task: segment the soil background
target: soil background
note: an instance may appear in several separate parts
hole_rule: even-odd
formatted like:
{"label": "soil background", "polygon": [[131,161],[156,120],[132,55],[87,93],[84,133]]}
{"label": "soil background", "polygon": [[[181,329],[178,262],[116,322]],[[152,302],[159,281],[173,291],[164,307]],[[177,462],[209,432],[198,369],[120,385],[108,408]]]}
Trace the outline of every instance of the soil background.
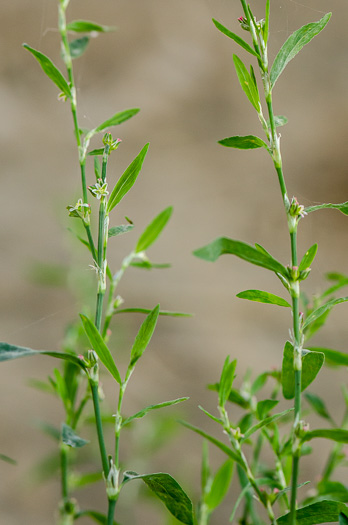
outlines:
{"label": "soil background", "polygon": [[[141,113],[112,132],[124,141],[110,162],[109,181],[115,181],[147,141],[151,146],[138,181],[112,217],[112,225],[123,223],[125,214],[136,224],[132,233],[110,241],[109,263],[115,270],[152,217],[171,204],[175,212],[166,230],[147,255],[155,262],[172,262],[171,269],[147,272],[131,268],[119,289],[128,306],[152,307],[160,301],[162,308],[195,313],[191,319],[161,319],[152,341],[133,378],[124,409],[131,414],[146,405],[186,395],[191,397],[184,407],[143,419],[124,442],[124,468],[140,471],[168,471],[174,475],[194,499],[198,498],[201,439],[174,423],[179,416],[218,434],[218,429],[198,410],[198,405],[215,412],[217,399],[205,386],[218,380],[226,354],[238,359],[237,385],[250,366],[254,374],[281,365],[282,351],[291,321],[289,310],[241,301],[234,296],[242,290],[256,288],[282,295],[284,290],[271,273],[227,255],[213,265],[194,258],[191,251],[222,235],[252,243],[259,242],[286,265],[290,262],[288,232],[276,176],[265,150],[241,151],[220,147],[216,141],[232,135],[263,134],[255,114],[238,83],[231,56],[236,52],[249,63],[249,57],[211,24],[213,16],[238,34],[239,3],[226,0],[72,0],[68,13],[69,19],[84,19],[117,26],[117,31],[92,39],[86,54],[75,63],[81,127],[94,127],[121,109],[140,107]],[[79,169],[68,104],[57,101],[57,89],[44,75],[33,57],[20,46],[24,41],[48,55],[61,68],[55,0],[2,0],[0,15],[1,265],[0,340],[37,349],[60,350],[66,324],[75,319],[93,279],[86,256],[67,229],[72,225],[65,208],[80,196]],[[331,10],[334,16],[325,30],[290,63],[274,89],[275,112],[287,116],[290,122],[280,130],[285,174],[289,193],[305,205],[348,200],[347,154],[348,3],[337,0],[272,0],[270,46],[271,60],[292,31]],[[17,466],[0,462],[0,525],[46,525],[54,523],[53,513],[60,495],[57,482],[37,483],[36,462],[55,453],[55,444],[37,428],[42,419],[59,427],[63,414],[57,400],[30,387],[29,378],[44,380],[56,365],[49,358],[30,358],[0,365],[0,452],[18,460]],[[309,293],[319,293],[327,271],[347,272],[348,222],[344,215],[330,210],[313,214],[300,224],[299,243],[301,255],[316,241],[320,248],[305,288]],[[135,493],[130,490],[120,503],[119,521],[125,525],[170,523],[161,506],[142,493],[138,508],[131,504]],[[347,306],[338,306],[313,344],[345,351],[348,338]],[[343,411],[339,384],[346,380],[345,372],[323,371],[311,389],[323,396],[338,421]],[[126,316],[112,325],[121,372],[142,318]],[[82,507],[105,509],[103,484],[78,495]],[[324,463],[323,444],[318,443],[314,460],[305,460],[301,481],[317,476]],[[212,524],[227,523],[236,496],[231,492],[224,507],[213,517]],[[63,269],[64,279],[44,285],[47,270]],[[113,386],[106,381],[107,407],[112,413],[116,397]],[[210,451],[214,469],[225,459],[215,450]],[[89,452],[89,469],[97,468],[96,452]],[[87,167],[89,184],[94,179],[92,163]],[[258,19],[264,14],[256,5]],[[137,451],[131,462],[130,449]]]}

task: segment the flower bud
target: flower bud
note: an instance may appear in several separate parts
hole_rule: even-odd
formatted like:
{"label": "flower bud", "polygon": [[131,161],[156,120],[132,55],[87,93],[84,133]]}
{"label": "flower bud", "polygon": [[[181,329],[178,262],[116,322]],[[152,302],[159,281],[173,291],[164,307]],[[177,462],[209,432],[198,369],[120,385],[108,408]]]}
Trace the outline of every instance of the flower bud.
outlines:
{"label": "flower bud", "polygon": [[118,482],[119,475],[119,471],[116,467],[111,457],[109,457],[109,472],[105,480],[106,488],[107,495],[110,500],[114,500],[117,499],[119,491]]}

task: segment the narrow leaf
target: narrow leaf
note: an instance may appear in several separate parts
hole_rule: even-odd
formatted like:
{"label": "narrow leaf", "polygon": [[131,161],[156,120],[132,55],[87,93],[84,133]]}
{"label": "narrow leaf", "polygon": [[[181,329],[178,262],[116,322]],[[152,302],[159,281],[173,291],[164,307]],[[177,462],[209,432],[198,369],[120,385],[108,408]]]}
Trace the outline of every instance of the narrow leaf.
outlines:
{"label": "narrow leaf", "polygon": [[[324,353],[306,350],[302,350],[302,358],[301,391],[303,391],[314,381],[324,362]],[[282,366],[282,379],[281,379],[284,398],[287,399],[292,399],[295,395],[295,383],[294,362],[294,351],[293,346],[289,341],[285,345]]]}
{"label": "narrow leaf", "polygon": [[222,254],[233,254],[251,263],[279,273],[285,277],[288,277],[287,269],[280,263],[271,256],[261,252],[257,249],[245,243],[224,237],[220,237],[208,245],[193,252],[195,256],[196,256],[207,261],[215,262]]}
{"label": "narrow leaf", "polygon": [[173,207],[168,207],[155,217],[155,219],[149,224],[141,235],[138,241],[135,249],[135,253],[143,252],[149,248],[156,240],[166,225],[169,220],[171,216],[173,211]]}
{"label": "narrow leaf", "polygon": [[74,20],[67,24],[67,30],[79,33],[96,32],[108,32],[113,31],[117,28],[114,27],[101,25],[90,21],[82,20]]}
{"label": "narrow leaf", "polygon": [[101,361],[111,374],[117,382],[121,385],[122,381],[120,375],[110,351],[108,348],[99,332],[95,326],[87,317],[80,313],[80,317],[82,321],[85,331],[92,346]]}
{"label": "narrow leaf", "polygon": [[[325,523],[338,522],[339,513],[342,512],[346,514],[348,509],[344,503],[328,500],[323,500],[296,510],[296,525],[315,525]],[[280,525],[291,525],[290,512],[277,519],[277,523]]]}
{"label": "narrow leaf", "polygon": [[327,13],[320,21],[305,25],[293,33],[286,41],[278,53],[271,68],[270,77],[272,87],[274,86],[278,78],[288,63],[298,54],[301,49],[325,28],[331,16],[331,13]]}
{"label": "narrow leaf", "polygon": [[227,493],[232,479],[233,471],[233,467],[234,463],[230,460],[227,460],[219,469],[214,476],[212,484],[209,492],[205,498],[204,501],[207,506],[211,512],[221,504]]}
{"label": "narrow leaf", "polygon": [[64,423],[62,425],[61,438],[63,443],[73,448],[80,448],[90,442],[88,441],[87,441],[78,436],[75,432],[71,427]]}
{"label": "narrow leaf", "polygon": [[249,73],[247,69],[241,60],[237,55],[233,55],[233,59],[237,75],[241,86],[247,97],[258,113],[260,110],[260,101],[258,92],[256,86],[255,88],[254,80]]}
{"label": "narrow leaf", "polygon": [[237,363],[237,359],[230,362],[230,358],[231,357],[227,356],[226,360],[225,360],[220,379],[219,386],[219,392],[218,390],[219,398],[219,406],[224,407],[229,397],[232,387],[233,382],[235,377],[235,371]]}
{"label": "narrow leaf", "polygon": [[201,406],[199,404],[198,408],[208,417],[217,423],[221,425],[223,425],[223,423],[221,419],[217,417],[216,417],[206,410]]}
{"label": "narrow leaf", "polygon": [[249,428],[245,433],[242,442],[244,441],[254,433],[261,428],[262,428],[283,417],[288,414],[295,409],[291,408],[279,413],[273,415],[264,419],[258,423]]}
{"label": "narrow leaf", "polygon": [[240,149],[254,149],[262,147],[266,148],[268,151],[268,146],[263,140],[258,137],[251,135],[246,136],[235,136],[223,139],[218,141],[219,144],[224,146],[229,147]]}
{"label": "narrow leaf", "polygon": [[133,368],[138,359],[141,357],[149,343],[153,334],[158,319],[159,313],[159,305],[157,305],[150,313],[142,324],[134,342],[131,352],[130,368]]}
{"label": "narrow leaf", "polygon": [[41,351],[9,344],[4,342],[0,342],[0,362],[19,358],[34,355],[46,355],[52,357],[69,361],[80,367],[85,370],[85,365],[84,367],[83,361],[73,354],[59,352]]}
{"label": "narrow leaf", "polygon": [[346,202],[338,204],[326,203],[318,205],[310,206],[305,208],[305,211],[307,214],[312,212],[315,211],[323,209],[337,209],[345,215],[348,215],[348,201],[346,201]]}
{"label": "narrow leaf", "polygon": [[177,399],[148,406],[147,407],[126,419],[122,422],[122,427],[126,426],[127,425],[132,421],[135,419],[143,418],[148,412],[159,409],[164,407],[176,405],[176,404],[180,403],[189,399],[188,397],[183,397]]}
{"label": "narrow leaf", "polygon": [[225,35],[233,40],[244,49],[251,54],[257,57],[259,56],[253,48],[245,41],[239,36],[232,32],[215,19],[212,19],[213,22],[217,29],[223,33]]}
{"label": "narrow leaf", "polygon": [[310,347],[309,350],[323,353],[325,356],[325,364],[341,366],[343,366],[347,367],[348,365],[348,354],[334,350],[320,347]]}
{"label": "narrow leaf", "polygon": [[302,440],[304,442],[312,440],[314,438],[323,438],[332,440],[337,442],[344,443],[348,443],[348,430],[338,429],[317,429],[312,431],[306,432]]}
{"label": "narrow leaf", "polygon": [[306,252],[301,261],[299,266],[299,270],[302,271],[308,269],[313,261],[315,257],[317,252],[318,246],[319,245],[315,244],[314,245],[310,247],[308,251]]}
{"label": "narrow leaf", "polygon": [[121,225],[114,227],[110,228],[108,231],[108,237],[111,237],[120,235],[126,233],[134,228],[134,225],[128,224],[126,225]]}
{"label": "narrow leaf", "polygon": [[[114,315],[122,313],[140,313],[147,314],[151,313],[151,309],[141,308],[125,308],[123,309],[119,309],[114,312]],[[179,312],[175,312],[164,310],[160,310],[159,313],[160,316],[181,317],[192,317],[193,314]]]}
{"label": "narrow leaf", "polygon": [[142,167],[143,162],[145,158],[149,145],[150,144],[146,144],[139,154],[132,162],[125,171],[118,181],[111,194],[108,202],[107,209],[108,213],[118,204],[133,186]]}
{"label": "narrow leaf", "polygon": [[23,44],[23,47],[29,51],[37,60],[45,73],[57,86],[66,96],[67,98],[71,98],[71,91],[69,86],[66,80],[62,74],[59,70],[47,56],[37,50],[34,49],[27,44]]}
{"label": "narrow leaf", "polygon": [[17,465],[17,461],[13,459],[6,455],[2,454],[0,454],[0,460],[13,465]]}
{"label": "narrow leaf", "polygon": [[327,302],[327,303],[316,309],[307,317],[303,325],[303,329],[305,330],[309,325],[328,311],[332,309],[335,305],[348,301],[348,297],[341,297],[343,298],[333,299]]}
{"label": "narrow leaf", "polygon": [[280,297],[270,293],[264,291],[256,290],[247,290],[242,292],[241,292],[236,295],[238,298],[245,299],[252,301],[260,302],[262,303],[273,304],[285,307],[292,307],[287,301]]}
{"label": "narrow leaf", "polygon": [[318,415],[319,415],[325,419],[326,419],[332,423],[334,423],[328,411],[324,402],[320,397],[315,394],[308,392],[304,394],[308,402]]}
{"label": "narrow leaf", "polygon": [[122,111],[117,113],[113,116],[105,121],[97,127],[94,131],[97,133],[102,131],[106,129],[107,128],[118,125],[126,121],[131,118],[139,112],[141,110],[138,108],[133,108],[135,109],[130,109]]}
{"label": "narrow leaf", "polygon": [[193,525],[194,523],[192,502],[177,482],[169,474],[163,473],[156,473],[144,475],[139,475],[134,472],[128,471],[124,473],[124,483],[137,479],[142,479],[145,483],[165,505],[171,514],[182,523],[189,525]]}
{"label": "narrow leaf", "polygon": [[168,263],[152,263],[151,261],[147,260],[144,260],[140,261],[133,262],[129,265],[131,266],[147,270],[156,269],[163,269],[170,268],[172,264]]}
{"label": "narrow leaf", "polygon": [[[98,148],[88,152],[89,157],[90,156],[95,156],[93,157],[102,156],[104,153],[104,148]],[[93,133],[94,135],[94,131],[93,129]],[[100,176],[99,178],[101,178]]]}
{"label": "narrow leaf", "polygon": [[[74,515],[74,520],[75,520],[81,517],[87,516],[91,518],[96,522],[102,525],[106,525],[104,524],[107,523],[107,516],[103,514],[96,511],[88,510],[83,510],[85,511],[81,511]],[[120,525],[115,521],[113,521],[113,525]]]}
{"label": "narrow leaf", "polygon": [[72,59],[75,59],[81,56],[86,50],[89,43],[89,37],[85,36],[74,40],[70,42],[69,43],[70,54]]}

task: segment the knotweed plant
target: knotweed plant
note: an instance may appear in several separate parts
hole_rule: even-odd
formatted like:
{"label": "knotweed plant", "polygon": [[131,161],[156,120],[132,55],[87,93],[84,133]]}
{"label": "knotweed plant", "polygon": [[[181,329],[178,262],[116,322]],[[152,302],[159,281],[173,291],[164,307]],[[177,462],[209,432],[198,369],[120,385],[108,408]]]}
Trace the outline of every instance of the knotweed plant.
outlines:
{"label": "knotweed plant", "polygon": [[[69,0],[58,0],[58,26],[61,39],[61,55],[66,71],[65,76],[46,55],[27,44],[23,45],[38,62],[44,72],[60,91],[59,98],[70,105],[81,178],[81,193],[76,203],[67,206],[68,213],[72,220],[81,222],[84,234],[76,236],[86,248],[86,265],[90,265],[95,272],[95,307],[94,318],[84,312],[68,333],[62,352],[40,351],[0,342],[0,362],[26,356],[40,354],[63,360],[63,367],[55,369],[45,388],[54,392],[60,399],[65,410],[65,418],[59,430],[46,425],[45,430],[57,439],[60,457],[61,496],[57,521],[58,525],[69,525],[85,515],[95,522],[110,525],[114,524],[115,508],[121,492],[132,480],[142,480],[165,505],[180,523],[193,524],[192,503],[179,484],[167,473],[139,474],[131,470],[124,471],[121,459],[121,437],[123,429],[151,411],[182,402],[188,398],[180,398],[140,408],[138,412],[128,417],[123,413],[122,405],[126,390],[137,363],[149,344],[160,315],[184,316],[180,313],[162,311],[158,305],[149,309],[135,308],[121,308],[123,300],[118,294],[118,284],[128,268],[133,266],[148,269],[165,266],[153,264],[147,257],[146,252],[162,232],[172,213],[172,208],[168,207],[158,214],[139,236],[133,250],[124,259],[119,269],[112,270],[108,260],[108,242],[114,242],[114,238],[135,228],[130,220],[118,226],[110,226],[109,220],[117,206],[133,186],[141,170],[149,145],[146,144],[115,183],[109,180],[107,171],[110,155],[117,155],[121,140],[112,136],[109,129],[126,121],[138,113],[138,108],[118,112],[92,129],[81,129],[78,119],[77,92],[74,78],[73,61],[84,53],[90,41],[90,36],[110,31],[113,28],[84,20],[75,20],[68,22],[66,17]],[[124,378],[120,373],[112,352],[114,350],[109,328],[114,316],[126,312],[135,312],[147,315],[135,338],[129,357],[129,362]],[[94,420],[101,464],[99,472],[77,477],[71,473],[72,450],[91,446],[79,434],[85,415],[85,409],[91,399],[94,411]],[[106,442],[104,431],[104,420],[100,404],[102,397],[100,377],[100,368],[107,372],[117,388],[119,401],[114,402],[114,430],[112,443]],[[106,493],[105,514],[89,509],[80,510],[73,494],[73,488],[104,478]],[[90,149],[91,138],[98,135],[102,138],[97,149]],[[84,332],[84,346],[81,347],[81,331]],[[2,454],[1,459],[10,459]]]}
{"label": "knotweed plant", "polygon": [[[241,0],[241,16],[235,24],[249,37],[249,42],[214,19],[217,29],[248,53],[254,61],[256,67],[247,67],[237,55],[232,56],[239,83],[256,113],[264,135],[263,139],[253,135],[229,137],[219,141],[222,146],[244,150],[263,148],[270,157],[278,181],[288,227],[290,244],[290,264],[286,265],[277,260],[260,244],[250,245],[223,236],[194,252],[196,256],[207,261],[216,261],[222,254],[231,254],[274,273],[284,287],[288,295],[286,299],[262,290],[247,290],[237,294],[239,298],[288,308],[291,314],[290,340],[285,343],[281,371],[266,372],[253,379],[248,374],[239,390],[233,387],[237,362],[228,356],[225,361],[219,382],[210,387],[218,392],[218,414],[214,415],[202,410],[220,426],[227,439],[227,443],[188,423],[184,424],[218,447],[229,457],[214,476],[210,474],[206,446],[203,453],[202,492],[197,518],[200,525],[207,524],[213,511],[221,502],[228,488],[232,475],[232,468],[235,463],[241,489],[240,495],[236,497],[230,521],[234,521],[240,504],[245,505],[239,523],[255,525],[267,521],[272,524],[307,525],[330,522],[348,523],[348,509],[343,502],[348,502],[347,486],[332,478],[337,465],[344,463],[343,444],[348,443],[347,408],[339,427],[328,412],[323,400],[306,390],[318,374],[325,360],[336,365],[347,365],[347,356],[337,351],[307,347],[308,339],[323,325],[330,311],[335,305],[347,301],[348,297],[336,297],[334,293],[347,284],[346,276],[330,274],[333,284],[318,297],[310,301],[301,291],[301,283],[310,275],[310,267],[316,255],[318,244],[313,244],[304,255],[298,255],[297,234],[299,226],[309,213],[325,208],[335,208],[348,215],[348,204],[323,204],[306,208],[288,193],[283,170],[279,127],[285,125],[288,119],[275,113],[272,97],[278,79],[287,65],[299,52],[308,43],[325,28],[332,14],[327,14],[319,21],[305,25],[290,35],[270,65],[267,48],[269,34],[270,12],[270,0],[266,0],[265,18],[258,20],[245,0]],[[299,478],[301,457],[310,452],[309,442],[317,438],[324,438],[335,442],[319,482],[308,498],[300,506],[297,502],[306,489],[300,490]],[[310,429],[304,418],[303,397],[311,408],[330,424],[331,428]],[[273,452],[274,464],[264,466],[261,454],[266,445]],[[274,414],[281,397],[293,401],[293,406]],[[266,382],[272,382],[271,395],[265,400],[260,393]],[[237,405],[246,411],[241,419],[235,420],[233,407],[229,403]],[[348,395],[344,389],[345,403]]]}

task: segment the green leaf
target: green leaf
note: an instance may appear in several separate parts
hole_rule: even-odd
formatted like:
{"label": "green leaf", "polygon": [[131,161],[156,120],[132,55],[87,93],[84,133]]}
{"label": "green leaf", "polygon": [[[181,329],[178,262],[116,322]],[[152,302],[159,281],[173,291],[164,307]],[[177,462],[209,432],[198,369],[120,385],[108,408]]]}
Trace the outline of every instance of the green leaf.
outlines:
{"label": "green leaf", "polygon": [[318,246],[317,244],[312,245],[303,257],[300,263],[299,268],[300,271],[303,271],[309,268],[315,257],[317,252]]}
{"label": "green leaf", "polygon": [[225,35],[233,40],[244,49],[251,54],[257,57],[259,57],[259,56],[252,47],[239,36],[232,32],[215,19],[212,19],[213,22],[217,29],[223,33]]}
{"label": "green leaf", "polygon": [[151,261],[147,260],[143,260],[141,261],[131,262],[130,266],[147,270],[156,269],[163,269],[170,268],[172,264],[168,263],[152,263]]}
{"label": "green leaf", "polygon": [[312,323],[328,311],[330,311],[335,305],[348,301],[348,297],[341,297],[343,298],[333,299],[331,300],[326,303],[313,311],[305,320],[303,326],[303,330],[304,330]]}
{"label": "green leaf", "polygon": [[79,315],[81,319],[86,333],[93,349],[94,349],[98,356],[101,361],[117,382],[121,385],[122,381],[120,375],[110,351],[108,348],[99,332],[95,326],[87,317],[82,314]]}
{"label": "green leaf", "polygon": [[108,202],[107,209],[108,214],[123,198],[133,186],[142,167],[143,162],[145,158],[149,145],[147,143],[137,156],[128,167],[118,181],[111,194]]}
{"label": "green leaf", "polygon": [[318,415],[329,421],[334,424],[333,420],[330,415],[323,400],[318,396],[315,394],[308,392],[304,394],[308,402]]}
{"label": "green leaf", "polygon": [[[304,391],[314,380],[323,365],[325,357],[324,358],[324,353],[306,350],[302,350],[302,358],[301,391]],[[295,388],[294,357],[294,351],[293,346],[290,342],[286,342],[284,349],[282,368],[282,381],[283,394],[285,399],[292,399],[295,395]]]}
{"label": "green leaf", "polygon": [[59,352],[41,351],[9,344],[4,342],[0,342],[0,362],[19,358],[34,355],[46,355],[52,357],[69,361],[80,367],[85,370],[85,365],[84,367],[83,361],[73,354]]}
{"label": "green leaf", "polygon": [[216,417],[206,410],[201,406],[199,404],[198,408],[206,415],[211,419],[217,423],[221,425],[223,424],[222,420],[220,418]]}
{"label": "green leaf", "polygon": [[244,438],[242,439],[242,443],[243,442],[247,439],[254,433],[261,428],[262,428],[283,417],[288,414],[295,409],[291,408],[279,413],[273,415],[264,419],[258,423],[249,428],[244,434]]}
{"label": "green leaf", "polygon": [[256,85],[255,86],[254,80],[249,73],[247,69],[243,63],[237,55],[233,55],[233,59],[237,75],[241,86],[247,97],[258,113],[260,110],[260,101],[259,96]]}
{"label": "green leaf", "polygon": [[341,366],[343,366],[347,367],[348,365],[348,354],[334,350],[320,347],[310,347],[309,350],[323,353],[325,356],[325,364]]}
{"label": "green leaf", "polygon": [[13,459],[6,455],[2,454],[0,454],[0,460],[8,463],[13,465],[17,465],[17,461]]}
{"label": "green leaf", "polygon": [[[97,148],[99,149],[95,149],[89,152],[88,153],[89,156],[95,156],[93,157],[102,156],[104,153],[104,148]],[[99,178],[101,178],[100,176]]]}
{"label": "green leaf", "polygon": [[113,31],[117,28],[114,27],[101,25],[90,21],[82,20],[74,20],[67,24],[67,30],[79,33],[96,32],[108,32]]}
{"label": "green leaf", "polygon": [[305,208],[305,211],[307,214],[318,210],[329,208],[333,209],[337,209],[345,215],[348,215],[348,201],[339,204],[325,203],[318,205],[310,206]]}
{"label": "green leaf", "polygon": [[[283,116],[274,116],[274,121],[276,128],[279,127],[281,127],[287,124],[288,122],[288,121],[287,117]],[[270,124],[268,120],[267,119],[268,126],[270,129]]]}
{"label": "green leaf", "polygon": [[59,70],[47,56],[37,50],[34,49],[27,44],[23,44],[23,47],[29,51],[36,58],[44,72],[57,86],[66,96],[67,98],[71,98],[71,91],[69,86],[66,80],[62,74]]}
{"label": "green leaf", "polygon": [[[122,313],[140,313],[147,314],[151,313],[151,309],[141,308],[125,308],[123,309],[119,309],[114,312],[114,315]],[[192,317],[193,314],[179,312],[175,312],[164,310],[160,310],[159,313],[160,316],[181,317]]]}
{"label": "green leaf", "polygon": [[218,470],[214,476],[210,490],[204,499],[204,502],[207,506],[210,512],[211,512],[221,504],[227,493],[232,479],[233,471],[233,461],[227,460]]}
{"label": "green leaf", "polygon": [[263,38],[266,45],[267,45],[269,34],[269,28],[270,8],[270,0],[267,0],[266,3],[265,17],[265,21],[263,29]]}
{"label": "green leaf", "polygon": [[62,427],[61,436],[62,442],[68,446],[75,448],[80,448],[90,442],[88,441],[87,441],[78,436],[75,432],[71,427],[64,423],[63,422]]}
{"label": "green leaf", "polygon": [[122,423],[122,427],[123,427],[127,425],[132,421],[135,419],[143,418],[148,412],[159,409],[165,407],[175,405],[189,399],[188,397],[183,397],[177,399],[148,406],[135,414],[125,419]]}
{"label": "green leaf", "polygon": [[259,401],[257,404],[256,409],[257,417],[259,420],[263,420],[269,413],[279,402],[279,400],[269,399],[265,399],[267,400]]}
{"label": "green leaf", "polygon": [[202,446],[202,451],[201,472],[201,492],[203,493],[210,482],[210,477],[209,456],[209,447],[207,441],[204,440]]}
{"label": "green leaf", "polygon": [[130,364],[129,367],[133,368],[138,359],[141,357],[149,343],[153,334],[158,319],[159,313],[159,305],[157,305],[150,313],[142,324],[138,333],[135,339],[131,352]]}
{"label": "green leaf", "polygon": [[235,371],[237,363],[237,359],[230,362],[230,356],[227,356],[226,360],[225,360],[220,379],[219,386],[219,392],[218,390],[219,398],[219,407],[224,407],[229,397],[232,387],[233,382],[235,377]]}
{"label": "green leaf", "polygon": [[235,136],[223,139],[218,141],[219,144],[224,146],[229,147],[240,149],[254,149],[262,147],[266,148],[268,151],[268,146],[263,140],[258,137],[251,135],[245,136]]}
{"label": "green leaf", "polygon": [[126,233],[134,228],[134,225],[130,224],[126,224],[128,225],[121,225],[114,227],[113,227],[108,230],[108,237],[111,237],[120,235]]}
{"label": "green leaf", "polygon": [[96,472],[90,472],[86,474],[77,474],[75,471],[72,479],[70,479],[69,486],[73,491],[79,488],[86,487],[86,486],[103,480],[103,476],[102,472],[98,471]]}
{"label": "green leaf", "polygon": [[338,429],[317,429],[315,430],[306,432],[302,440],[304,442],[312,440],[314,438],[323,438],[332,440],[336,442],[344,443],[348,443],[348,430]]}
{"label": "green leaf", "polygon": [[69,42],[69,46],[71,58],[74,59],[80,57],[86,50],[89,43],[89,37],[85,36],[80,38],[79,38]]}
{"label": "green leaf", "polygon": [[[324,500],[301,508],[296,510],[296,525],[315,525],[325,523],[338,522],[339,513],[342,512],[345,514],[347,513],[347,506],[340,502],[328,500]],[[291,521],[290,516],[290,512],[278,518],[276,522],[280,525],[290,525]]]}
{"label": "green leaf", "polygon": [[271,256],[261,252],[257,249],[245,243],[224,237],[220,237],[208,245],[193,252],[195,256],[196,256],[207,261],[214,262],[223,254],[232,254],[258,266],[260,266],[280,274],[287,278],[288,276],[287,269],[280,263]]}
{"label": "green leaf", "polygon": [[[249,403],[248,399],[245,399],[237,390],[232,388],[229,396],[228,399],[229,402],[234,403],[243,408],[248,409],[249,407]],[[214,391],[218,392],[219,390],[219,383],[214,383],[216,384],[212,384],[208,385],[208,389]]]}
{"label": "green leaf", "polygon": [[105,121],[96,128],[94,130],[95,134],[96,133],[103,131],[107,128],[118,125],[128,120],[138,113],[141,110],[138,108],[133,108],[135,109],[130,109],[119,112],[114,115],[110,118]]}
{"label": "green leaf", "polygon": [[[81,517],[87,516],[91,518],[96,522],[102,525],[106,525],[104,524],[107,523],[107,516],[101,513],[95,511],[89,510],[85,510],[79,512],[74,515],[75,520]],[[120,525],[115,521],[113,521],[113,525]]]}
{"label": "green leaf", "polygon": [[142,479],[145,483],[165,505],[171,514],[182,523],[189,525],[193,525],[194,523],[192,502],[177,482],[168,473],[156,473],[144,475],[140,475],[134,472],[128,471],[124,473],[123,484],[136,479]]}
{"label": "green leaf", "polygon": [[339,525],[348,525],[348,519],[346,515],[344,513],[340,512],[339,517]]}
{"label": "green leaf", "polygon": [[264,291],[256,290],[247,290],[242,292],[241,292],[236,295],[238,298],[245,299],[252,301],[260,302],[262,303],[273,304],[285,307],[292,307],[287,301],[280,297],[270,293]]}
{"label": "green leaf", "polygon": [[327,13],[320,21],[305,25],[293,33],[286,41],[278,53],[271,68],[270,77],[272,87],[274,86],[278,78],[288,63],[298,54],[300,50],[318,34],[322,31],[328,22],[331,16],[331,13]]}
{"label": "green leaf", "polygon": [[169,220],[171,216],[173,211],[173,207],[168,207],[155,217],[155,219],[149,224],[141,235],[138,241],[135,249],[135,253],[143,252],[149,248],[156,240],[166,225]]}

